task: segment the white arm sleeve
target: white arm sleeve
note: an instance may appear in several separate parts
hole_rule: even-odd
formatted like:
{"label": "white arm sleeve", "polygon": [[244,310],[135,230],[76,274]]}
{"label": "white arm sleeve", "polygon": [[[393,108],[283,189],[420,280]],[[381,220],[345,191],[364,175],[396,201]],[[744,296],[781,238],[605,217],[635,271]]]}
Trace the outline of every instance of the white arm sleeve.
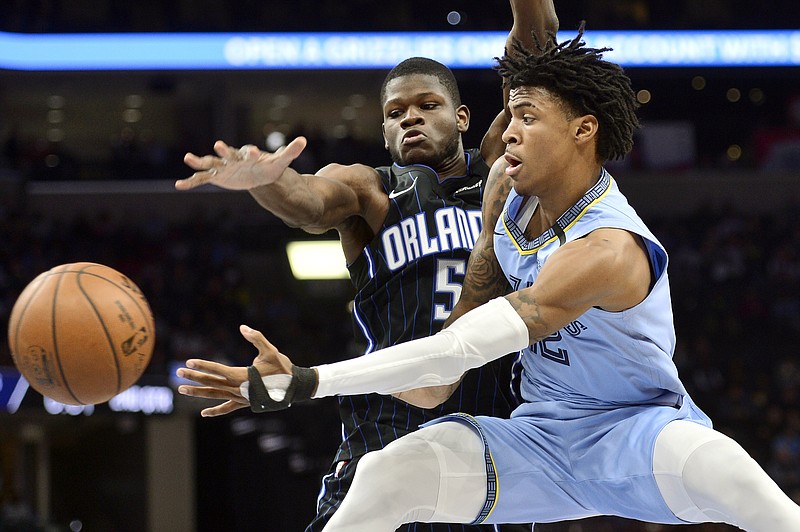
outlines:
{"label": "white arm sleeve", "polygon": [[463,315],[447,328],[432,336],[399,344],[350,360],[315,367],[319,376],[319,382],[314,398],[336,395],[352,395],[370,393],[389,394],[424,387],[452,384],[458,380],[467,370],[478,367],[529,345],[528,327],[505,298],[497,298]]}

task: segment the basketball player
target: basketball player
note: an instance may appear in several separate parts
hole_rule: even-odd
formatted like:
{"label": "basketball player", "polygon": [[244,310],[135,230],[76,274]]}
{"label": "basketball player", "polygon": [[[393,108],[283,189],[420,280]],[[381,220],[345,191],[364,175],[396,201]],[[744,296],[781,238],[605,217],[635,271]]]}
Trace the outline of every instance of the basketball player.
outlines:
{"label": "basketball player", "polygon": [[[445,322],[459,296],[469,253],[481,230],[480,205],[490,164],[503,154],[502,132],[508,119],[504,111],[499,114],[484,137],[480,149],[463,149],[461,135],[469,128],[470,112],[462,103],[453,73],[439,62],[414,57],[397,65],[387,75],[379,93],[384,114],[383,130],[385,145],[395,163],[390,167],[373,168],[362,165],[328,165],[315,175],[299,175],[287,166],[304,149],[306,139],[298,138],[276,154],[263,153],[251,146],[238,150],[219,142],[214,146],[218,157],[186,155],[185,162],[198,172],[175,185],[180,191],[207,183],[230,189],[247,189],[262,206],[290,225],[317,234],[336,228],[356,291],[353,318],[367,345],[366,353],[437,332]],[[343,501],[361,457],[418,428],[421,424],[453,411],[506,417],[512,409],[508,394],[511,360],[507,360],[468,372],[459,390],[446,401],[426,399],[435,409],[414,408],[415,394],[441,396],[441,390],[426,390],[393,396],[373,394],[341,398],[339,406],[344,438],[323,481],[315,518],[306,531],[320,531]],[[532,47],[534,31],[540,40],[559,26],[551,0],[510,0],[514,21],[508,43],[518,39]],[[423,531],[490,530],[494,528],[416,525],[404,529]],[[227,412],[246,405],[234,402],[220,407]]]}
{"label": "basketball player", "polygon": [[579,37],[557,45],[552,38],[540,55],[519,50],[500,59],[500,72],[511,90],[508,104],[512,117],[503,135],[507,153],[493,165],[490,180],[514,184],[505,201],[491,182],[483,205],[484,229],[471,258],[465,286],[495,286],[500,277],[515,290],[468,311],[439,334],[386,348],[371,355],[309,369],[296,367],[258,332],[243,326],[241,332],[260,352],[251,368],[235,368],[193,359],[178,373],[201,384],[180,388],[183,394],[241,402],[248,398],[252,408],[277,409],[306,398],[369,392],[388,393],[455,382],[465,370],[482,365],[515,350],[523,350],[522,402],[509,419],[455,414],[443,417],[362,458],[347,497],[325,531],[386,532],[407,521],[470,523],[547,522],[611,515],[658,523],[724,522],[752,532],[792,532],[800,530],[800,510],[736,442],[711,428],[711,420],[692,402],[671,359],[675,343],[665,249],[633,210],[603,165],[606,160],[622,157],[630,150],[637,122],[635,96],[621,68],[602,59],[602,50],[586,47]]}

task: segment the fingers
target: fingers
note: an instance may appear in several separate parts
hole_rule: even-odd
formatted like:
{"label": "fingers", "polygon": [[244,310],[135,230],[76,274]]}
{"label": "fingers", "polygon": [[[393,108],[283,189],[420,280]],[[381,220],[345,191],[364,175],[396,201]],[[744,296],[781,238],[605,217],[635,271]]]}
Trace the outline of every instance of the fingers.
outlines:
{"label": "fingers", "polygon": [[199,398],[223,400],[229,401],[232,400],[239,402],[246,401],[243,397],[233,392],[232,389],[225,389],[217,387],[189,385],[180,385],[177,391],[183,395]]}
{"label": "fingers", "polygon": [[260,331],[251,328],[246,325],[240,325],[240,333],[258,349],[260,355],[266,350],[278,351],[266,338]]}
{"label": "fingers", "polygon": [[299,156],[305,148],[307,144],[307,140],[305,137],[299,136],[287,145],[281,148],[275,152],[275,155],[279,157],[282,165],[283,164],[287,166],[291,164],[291,162]]}
{"label": "fingers", "polygon": [[184,157],[184,163],[188,166],[196,171],[193,175],[187,178],[176,181],[175,186],[176,190],[189,190],[213,181],[218,172],[218,167],[225,164],[224,160],[214,156],[206,156],[200,157],[192,153],[187,153]]}
{"label": "fingers", "polygon": [[193,370],[221,375],[230,375],[236,373],[236,370],[241,369],[240,367],[235,367],[209,360],[199,359],[188,359],[186,362],[186,368]]}
{"label": "fingers", "polygon": [[223,391],[215,388],[185,385],[181,385],[178,389],[179,393],[192,397],[209,399],[224,400],[221,404],[201,410],[201,416],[206,417],[213,417],[226,414],[249,406],[249,402],[240,396],[234,396]]}
{"label": "fingers", "polygon": [[262,152],[259,148],[250,144],[248,144],[241,147],[238,151],[236,155],[239,159],[243,161],[251,160],[257,160],[261,155],[267,152]]}
{"label": "fingers", "polygon": [[233,382],[229,378],[204,372],[190,370],[182,368],[176,372],[177,376],[206,386],[227,388],[237,386],[237,384]]}
{"label": "fingers", "polygon": [[186,360],[186,367],[180,368],[176,371],[177,376],[197,383],[197,385],[183,384],[178,387],[178,392],[183,395],[198,398],[225,401],[216,406],[203,409],[200,414],[204,417],[213,417],[226,414],[249,406],[249,401],[241,395],[240,386],[247,378],[247,368],[232,367],[212,361],[197,359]]}
{"label": "fingers", "polygon": [[228,401],[214,407],[204,408],[206,409],[201,410],[201,417],[214,417],[227,414],[245,407],[250,406],[247,404],[242,404],[232,401]]}
{"label": "fingers", "polygon": [[208,360],[196,359],[191,359],[186,361],[186,367],[177,369],[176,375],[193,381],[211,386],[217,385],[230,386],[238,386],[247,379],[247,369],[244,367],[234,367]]}
{"label": "fingers", "polygon": [[202,171],[226,165],[225,158],[211,155],[199,156],[192,153],[187,153],[184,157],[184,163],[188,166],[195,170]]}
{"label": "fingers", "polygon": [[217,140],[214,145],[214,150],[220,158],[224,159],[228,159],[232,158],[236,156],[237,150],[224,142],[220,140]]}
{"label": "fingers", "polygon": [[216,170],[211,171],[197,172],[188,178],[177,180],[174,185],[177,190],[189,190],[210,182],[216,174]]}
{"label": "fingers", "polygon": [[[184,157],[184,163],[196,172],[188,178],[177,180],[174,185],[177,190],[189,190],[205,184],[211,184],[228,189],[248,189],[261,184],[270,184],[280,177],[281,173],[302,153],[307,144],[307,138],[300,136],[274,153],[265,152],[253,145],[248,144],[236,149],[219,140],[214,143],[214,155],[199,156],[188,152]],[[253,171],[253,167],[262,162],[264,170]],[[243,167],[238,163],[247,163]],[[237,177],[237,172],[244,174]]]}

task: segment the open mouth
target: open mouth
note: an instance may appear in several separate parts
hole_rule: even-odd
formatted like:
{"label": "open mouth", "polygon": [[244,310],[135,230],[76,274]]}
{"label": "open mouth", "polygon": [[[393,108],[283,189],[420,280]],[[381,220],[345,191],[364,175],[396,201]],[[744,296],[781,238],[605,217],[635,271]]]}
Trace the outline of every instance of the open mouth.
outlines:
{"label": "open mouth", "polygon": [[505,173],[510,176],[513,176],[517,174],[522,164],[521,160],[508,153],[504,154],[504,159],[507,161],[508,165],[505,170]]}

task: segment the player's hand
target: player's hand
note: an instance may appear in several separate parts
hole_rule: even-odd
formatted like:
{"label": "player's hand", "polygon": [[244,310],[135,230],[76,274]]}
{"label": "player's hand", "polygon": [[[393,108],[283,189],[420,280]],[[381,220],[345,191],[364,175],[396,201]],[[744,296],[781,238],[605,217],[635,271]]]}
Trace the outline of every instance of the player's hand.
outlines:
{"label": "player's hand", "polygon": [[[221,400],[224,402],[216,406],[203,409],[200,414],[204,417],[213,417],[227,414],[250,406],[249,401],[242,395],[240,387],[248,378],[247,367],[231,366],[207,360],[197,359],[186,360],[186,367],[177,369],[177,376],[197,383],[197,385],[182,385],[178,387],[178,392],[184,395],[201,398]],[[281,353],[266,339],[262,333],[243,324],[240,328],[240,333],[258,349],[258,354],[252,363],[262,376],[281,374],[292,375],[292,362],[287,356]]]}
{"label": "player's hand", "polygon": [[247,378],[247,367],[234,367],[207,360],[197,359],[186,360],[186,368],[179,368],[176,372],[176,376],[198,383],[193,385],[184,384],[178,387],[178,392],[184,395],[201,398],[220,400],[224,402],[216,406],[203,409],[200,414],[204,417],[212,417],[227,414],[240,409],[249,407],[249,401],[243,397],[240,391],[240,386]]}
{"label": "player's hand", "polygon": [[222,141],[217,141],[214,145],[215,155],[198,156],[188,152],[184,157],[184,163],[196,171],[192,176],[176,181],[175,186],[176,190],[189,190],[204,184],[212,184],[228,190],[249,190],[258,186],[270,184],[276,181],[288,167],[303,151],[307,142],[303,136],[296,138],[286,146],[280,148],[274,153],[265,152],[252,145],[246,145],[238,149],[227,145]]}

